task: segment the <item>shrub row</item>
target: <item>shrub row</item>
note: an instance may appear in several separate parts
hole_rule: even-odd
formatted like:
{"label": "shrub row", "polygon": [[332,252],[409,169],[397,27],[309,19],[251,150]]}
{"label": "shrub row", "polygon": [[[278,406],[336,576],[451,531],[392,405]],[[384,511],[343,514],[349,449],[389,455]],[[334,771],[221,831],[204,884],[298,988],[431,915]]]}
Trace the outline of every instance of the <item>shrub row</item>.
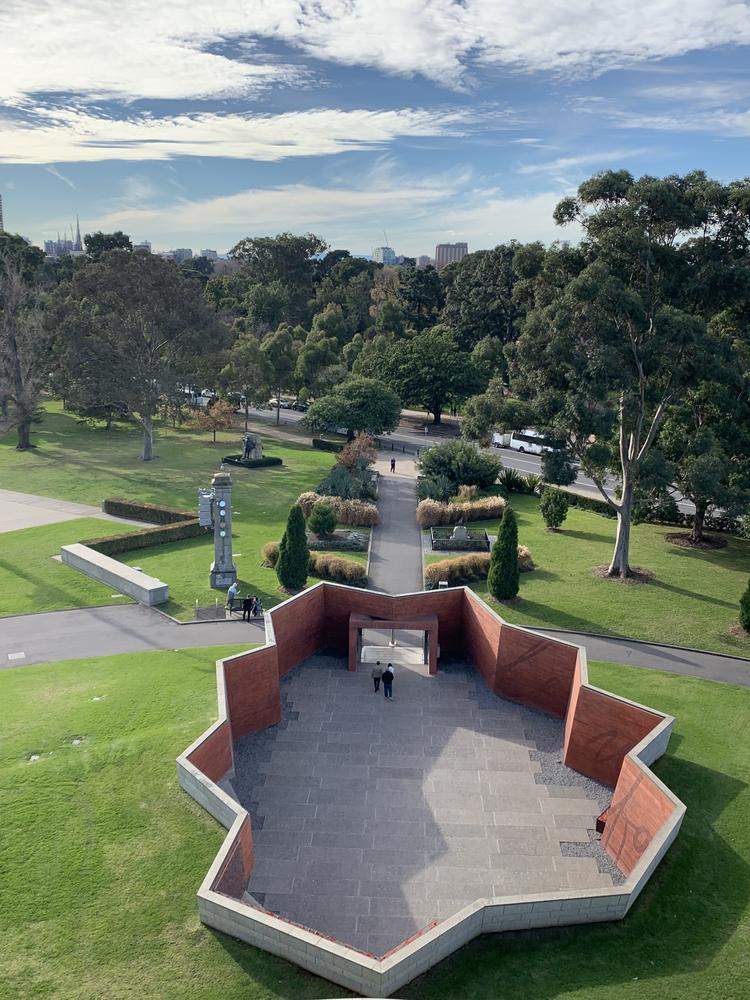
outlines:
{"label": "shrub row", "polygon": [[310,573],[322,579],[357,586],[365,586],[367,582],[366,568],[360,563],[328,553],[310,552]]}
{"label": "shrub row", "polygon": [[347,537],[319,538],[313,535],[308,536],[308,546],[311,551],[339,551],[362,552],[367,551],[369,538],[366,534],[358,534],[353,532]]}
{"label": "shrub row", "polygon": [[[670,499],[663,502],[635,501],[633,508],[633,522],[666,524],[691,528],[693,523],[693,515],[679,510],[675,502]],[[616,518],[616,514],[605,500],[560,490],[565,493],[568,498],[570,506],[583,510],[588,510],[610,519]],[[731,533],[737,531],[738,525],[735,518],[718,515],[707,515],[703,524],[707,530]],[[558,490],[555,486],[545,485],[544,490]]]}
{"label": "shrub row", "polygon": [[[475,553],[454,558],[442,560],[428,565],[425,569],[425,585],[427,589],[435,589],[440,581],[447,581],[449,585],[455,585],[483,580],[487,578],[489,567],[490,557],[489,553]],[[535,568],[530,552],[526,546],[518,546],[518,564],[520,572],[529,572]]]}
{"label": "shrub row", "polygon": [[341,451],[345,447],[345,443],[341,443],[333,441],[330,441],[318,438],[312,438],[312,447],[320,450],[337,453]]}
{"label": "shrub row", "polygon": [[344,499],[332,496],[323,496],[315,492],[305,492],[299,496],[297,502],[301,508],[305,518],[309,517],[313,507],[317,502],[324,501],[334,510],[338,523],[350,526],[373,526],[378,524],[378,512],[375,504],[365,501]]}
{"label": "shrub row", "polygon": [[440,525],[455,524],[461,521],[471,521],[501,518],[507,502],[502,497],[492,496],[483,498],[465,503],[443,503],[431,500],[423,500],[417,505],[416,514],[417,522],[421,528]]}
{"label": "shrub row", "polygon": [[148,522],[155,524],[170,524],[198,519],[195,512],[116,497],[104,499],[102,506],[104,512],[113,516]]}
{"label": "shrub row", "polygon": [[264,467],[279,466],[283,464],[281,458],[273,456],[264,456],[259,459],[243,460],[240,454],[222,458],[223,463],[242,467],[250,469]]}
{"label": "shrub row", "polygon": [[125,552],[140,549],[202,535],[206,530],[199,525],[198,519],[191,520],[145,529],[132,533],[110,536],[82,541],[83,544],[105,555],[112,556]]}
{"label": "shrub row", "polygon": [[[325,552],[310,552],[309,572],[321,579],[361,586],[365,585],[367,581],[366,568],[359,563]],[[268,542],[263,545],[262,552],[264,565],[271,568],[275,568],[279,553],[279,542]]]}

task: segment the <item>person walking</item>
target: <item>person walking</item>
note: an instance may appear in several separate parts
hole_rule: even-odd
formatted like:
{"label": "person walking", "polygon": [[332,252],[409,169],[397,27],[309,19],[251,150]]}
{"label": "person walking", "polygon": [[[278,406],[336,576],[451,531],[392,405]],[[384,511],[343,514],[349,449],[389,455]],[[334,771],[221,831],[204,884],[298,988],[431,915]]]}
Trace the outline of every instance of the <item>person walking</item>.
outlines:
{"label": "person walking", "polygon": [[242,615],[243,621],[250,621],[251,619],[254,600],[249,594],[243,599],[242,606]]}
{"label": "person walking", "polygon": [[395,458],[391,458],[390,463],[390,470],[392,474],[395,473],[396,466],[396,462]]}
{"label": "person walking", "polygon": [[384,697],[387,699],[392,699],[393,697],[392,687],[394,678],[394,669],[392,664],[388,663],[385,670],[382,675],[383,686],[384,690]]}
{"label": "person walking", "polygon": [[374,686],[374,690],[376,693],[379,691],[383,670],[381,665],[381,661],[378,660],[372,669],[371,674]]}
{"label": "person walking", "polygon": [[255,617],[262,617],[264,613],[262,602],[260,595],[256,599],[255,613]]}
{"label": "person walking", "polygon": [[231,614],[233,610],[233,606],[238,593],[238,586],[236,581],[229,586],[227,593],[227,602],[226,606]]}

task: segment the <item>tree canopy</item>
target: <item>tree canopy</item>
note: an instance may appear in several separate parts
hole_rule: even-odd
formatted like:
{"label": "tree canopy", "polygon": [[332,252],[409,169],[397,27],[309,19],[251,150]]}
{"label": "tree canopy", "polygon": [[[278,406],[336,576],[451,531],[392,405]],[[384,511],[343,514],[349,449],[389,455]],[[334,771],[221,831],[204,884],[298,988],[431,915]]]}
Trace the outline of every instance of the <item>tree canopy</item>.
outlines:
{"label": "tree canopy", "polygon": [[313,429],[344,427],[350,440],[358,433],[381,434],[395,429],[400,419],[401,401],[394,391],[379,380],[354,375],[336,387],[332,392],[313,403],[308,411],[306,421]]}

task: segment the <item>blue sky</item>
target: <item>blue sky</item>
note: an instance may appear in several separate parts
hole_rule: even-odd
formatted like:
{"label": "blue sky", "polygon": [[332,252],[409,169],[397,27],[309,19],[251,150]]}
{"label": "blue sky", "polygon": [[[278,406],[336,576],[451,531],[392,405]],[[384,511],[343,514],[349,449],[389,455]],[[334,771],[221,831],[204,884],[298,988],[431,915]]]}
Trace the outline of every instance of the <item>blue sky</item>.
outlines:
{"label": "blue sky", "polygon": [[0,11],[0,181],[6,227],[40,241],[54,236],[80,214],[83,231],[120,228],[161,250],[181,246],[227,249],[243,236],[314,230],[334,247],[367,253],[386,239],[401,254],[434,253],[435,242],[464,240],[477,250],[506,240],[577,238],[555,227],[550,216],[556,202],[594,172],[612,167],[660,175],[699,168],[723,181],[747,175],[750,132],[750,5],[729,0],[653,0],[648,6],[592,0],[558,0],[554,5],[502,0],[227,0],[223,3],[128,0],[118,6],[103,0],[5,0]]}

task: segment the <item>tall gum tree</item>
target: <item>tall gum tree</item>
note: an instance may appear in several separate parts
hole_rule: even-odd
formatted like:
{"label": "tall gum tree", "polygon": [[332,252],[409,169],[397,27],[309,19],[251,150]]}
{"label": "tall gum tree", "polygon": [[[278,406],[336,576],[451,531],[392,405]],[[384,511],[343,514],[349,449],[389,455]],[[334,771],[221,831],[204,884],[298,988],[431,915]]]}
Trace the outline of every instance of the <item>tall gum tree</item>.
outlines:
{"label": "tall gum tree", "polygon": [[[646,176],[636,180],[624,170],[597,175],[580,186],[577,197],[563,200],[557,207],[554,219],[561,224],[577,221],[583,229],[586,266],[567,281],[540,282],[520,338],[508,351],[513,389],[533,404],[539,424],[561,435],[617,516],[617,536],[608,574],[624,578],[630,575],[629,550],[634,493],[669,408],[693,385],[712,374],[713,362],[706,333],[703,284],[704,260],[729,263],[738,245],[726,242],[722,219],[715,211],[717,197],[732,199],[737,192],[716,184],[707,199],[705,176],[697,174],[660,179]],[[612,498],[605,489],[605,476],[611,470],[620,478],[620,495]],[[700,261],[689,251],[701,239]]]}
{"label": "tall gum tree", "polygon": [[143,430],[142,461],[153,460],[153,422],[162,398],[177,388],[191,383],[206,357],[223,349],[229,334],[208,305],[197,282],[183,276],[173,263],[151,255],[112,250],[78,270],[69,285],[60,287],[53,317],[57,326],[56,347],[58,364],[73,376],[91,368],[92,381],[96,377],[95,366],[109,364],[112,377],[109,381],[118,398],[112,401],[138,420]]}

